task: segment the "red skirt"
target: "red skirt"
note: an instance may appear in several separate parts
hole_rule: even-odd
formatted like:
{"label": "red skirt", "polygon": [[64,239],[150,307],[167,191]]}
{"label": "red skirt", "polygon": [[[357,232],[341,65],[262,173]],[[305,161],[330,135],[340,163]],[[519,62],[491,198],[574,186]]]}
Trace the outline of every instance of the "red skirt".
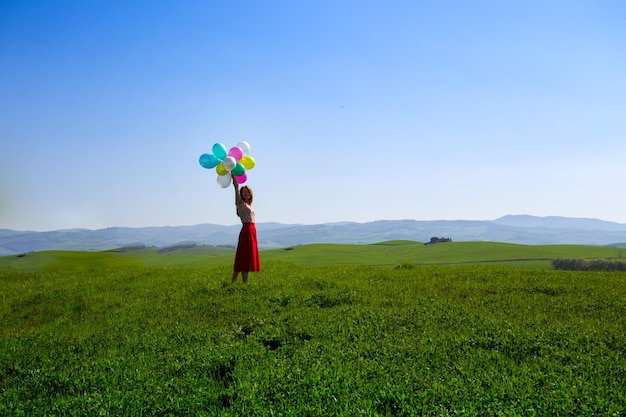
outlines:
{"label": "red skirt", "polygon": [[257,242],[257,236],[255,223],[244,223],[240,232],[234,263],[234,271],[237,272],[250,271],[257,272],[261,270],[260,259]]}

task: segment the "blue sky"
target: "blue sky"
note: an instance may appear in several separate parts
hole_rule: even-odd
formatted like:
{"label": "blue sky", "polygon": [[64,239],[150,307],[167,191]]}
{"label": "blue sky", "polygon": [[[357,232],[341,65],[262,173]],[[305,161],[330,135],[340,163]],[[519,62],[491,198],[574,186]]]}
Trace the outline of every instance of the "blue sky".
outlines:
{"label": "blue sky", "polygon": [[598,218],[626,224],[626,4],[619,0],[487,1],[312,0],[240,1],[0,1],[0,228],[20,230],[191,225],[203,223],[236,224],[233,190],[218,187],[215,171],[201,168],[197,159],[217,142],[229,146],[248,141],[257,166],[248,172],[248,184],[254,189],[257,222],[310,223],[404,219],[431,220],[488,220],[509,214]]}

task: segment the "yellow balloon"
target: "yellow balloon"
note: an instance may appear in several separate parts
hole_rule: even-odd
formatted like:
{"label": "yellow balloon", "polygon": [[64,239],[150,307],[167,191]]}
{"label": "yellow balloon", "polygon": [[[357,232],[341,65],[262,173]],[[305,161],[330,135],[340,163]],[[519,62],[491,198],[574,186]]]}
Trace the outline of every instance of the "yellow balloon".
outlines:
{"label": "yellow balloon", "polygon": [[253,157],[246,155],[241,158],[239,162],[247,169],[253,169],[256,164],[256,163]]}
{"label": "yellow balloon", "polygon": [[219,176],[222,176],[228,174],[228,171],[223,165],[221,161],[216,167],[216,171]]}

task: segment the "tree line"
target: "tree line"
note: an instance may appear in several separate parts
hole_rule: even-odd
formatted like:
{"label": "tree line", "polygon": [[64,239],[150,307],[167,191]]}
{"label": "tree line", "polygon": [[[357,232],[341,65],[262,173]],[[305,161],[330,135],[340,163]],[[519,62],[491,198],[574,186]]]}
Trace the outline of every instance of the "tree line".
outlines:
{"label": "tree line", "polygon": [[553,268],[559,270],[586,271],[619,271],[626,272],[626,260],[614,259],[588,259],[578,258],[576,259],[553,259],[552,264]]}

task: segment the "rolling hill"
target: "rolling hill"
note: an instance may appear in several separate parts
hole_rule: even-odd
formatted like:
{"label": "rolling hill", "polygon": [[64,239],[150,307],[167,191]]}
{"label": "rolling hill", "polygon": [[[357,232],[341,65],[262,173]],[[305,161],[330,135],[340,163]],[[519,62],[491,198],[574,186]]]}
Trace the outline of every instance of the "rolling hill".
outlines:
{"label": "rolling hill", "polygon": [[[626,225],[602,220],[559,217],[506,216],[490,221],[452,220],[422,221],[414,220],[385,220],[363,223],[347,222],[310,225],[271,223],[257,223],[260,249],[280,248],[313,243],[368,244],[392,240],[408,240],[427,243],[431,237],[447,237],[456,242],[467,241],[486,241],[532,245],[563,244],[598,245],[623,245],[626,240]],[[184,243],[219,246],[236,244],[240,225],[229,226],[210,224],[203,225],[134,228],[116,227],[96,230],[78,229],[38,232],[0,229],[0,256],[47,250],[65,250],[98,251],[130,246],[166,247]]]}
{"label": "rolling hill", "polygon": [[[607,259],[623,259],[625,249],[596,246],[574,245],[526,245],[490,242],[456,242],[428,245],[413,241],[396,240],[365,245],[345,244],[309,244],[261,251],[262,264],[265,271],[272,271],[274,261],[310,266],[366,265],[371,266],[419,265],[502,264],[532,268],[551,269],[551,259],[568,258]],[[0,257],[0,271],[30,271],[66,269],[77,270],[103,269],[120,266],[202,268],[214,265],[232,265],[234,249],[204,246],[165,252],[152,248],[96,252],[78,251],[43,251],[31,253],[19,257],[13,256]]]}

